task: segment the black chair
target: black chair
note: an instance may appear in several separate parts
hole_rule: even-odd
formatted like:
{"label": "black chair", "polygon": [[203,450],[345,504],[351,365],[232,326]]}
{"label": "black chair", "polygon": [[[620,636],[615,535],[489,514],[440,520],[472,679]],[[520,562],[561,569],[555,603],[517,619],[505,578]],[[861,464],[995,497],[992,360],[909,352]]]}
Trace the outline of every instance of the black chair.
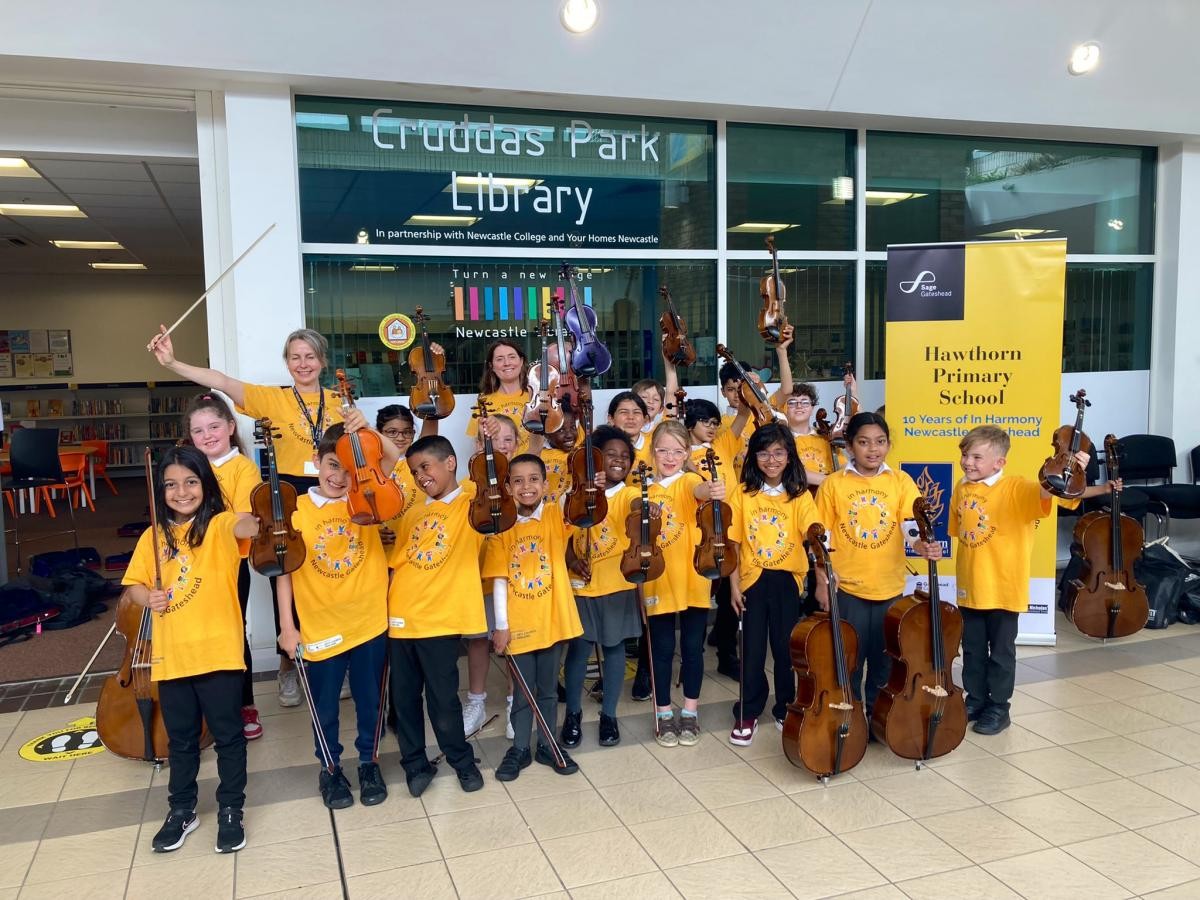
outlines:
{"label": "black chair", "polygon": [[[5,488],[17,491],[22,491],[62,484],[64,479],[58,451],[59,441],[59,429],[27,428],[18,430],[11,435],[10,450],[11,475],[5,482]],[[72,534],[77,557],[79,549],[78,538],[73,506],[68,498],[67,506],[71,517],[71,529],[28,537],[22,541],[20,534],[20,516],[14,517],[14,543],[16,555],[16,573],[21,575],[21,544],[44,540],[68,533]]]}
{"label": "black chair", "polygon": [[[1125,486],[1121,495],[1121,512],[1144,524],[1149,502],[1149,498],[1142,489]],[[1077,508],[1071,509],[1060,506],[1057,513],[1061,517],[1079,517],[1089,512],[1107,510],[1111,505],[1111,495],[1102,495],[1085,499]],[[1086,470],[1086,484],[1090,486],[1100,483],[1100,465],[1105,461],[1098,445],[1093,444],[1089,454],[1089,461]],[[1124,476],[1124,464],[1122,460],[1120,475]]]}
{"label": "black chair", "polygon": [[1124,480],[1157,481],[1141,487],[1149,499],[1147,511],[1166,523],[1163,533],[1169,535],[1171,519],[1200,519],[1200,487],[1195,483],[1198,447],[1190,453],[1193,470],[1193,484],[1173,484],[1173,473],[1177,458],[1173,439],[1163,436],[1142,434],[1126,436],[1118,442],[1121,456],[1120,467]]}

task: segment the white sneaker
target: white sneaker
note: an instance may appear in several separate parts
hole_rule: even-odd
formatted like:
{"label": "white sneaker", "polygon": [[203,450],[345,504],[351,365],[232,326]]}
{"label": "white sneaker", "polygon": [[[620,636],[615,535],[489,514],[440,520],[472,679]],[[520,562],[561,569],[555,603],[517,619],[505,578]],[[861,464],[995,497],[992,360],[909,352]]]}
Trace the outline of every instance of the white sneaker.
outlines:
{"label": "white sneaker", "polygon": [[295,668],[279,672],[277,677],[278,687],[278,702],[281,707],[295,707],[301,704],[303,698],[301,692],[297,673]]}
{"label": "white sneaker", "polygon": [[352,695],[349,680],[349,674],[347,673],[342,684],[339,695],[339,700],[349,699]]}
{"label": "white sneaker", "polygon": [[463,706],[463,723],[464,735],[470,736],[479,730],[486,718],[485,702],[478,700],[468,700]]}
{"label": "white sneaker", "polygon": [[515,735],[511,719],[513,703],[513,697],[509,695],[506,699],[506,738],[510,740],[514,739]]}

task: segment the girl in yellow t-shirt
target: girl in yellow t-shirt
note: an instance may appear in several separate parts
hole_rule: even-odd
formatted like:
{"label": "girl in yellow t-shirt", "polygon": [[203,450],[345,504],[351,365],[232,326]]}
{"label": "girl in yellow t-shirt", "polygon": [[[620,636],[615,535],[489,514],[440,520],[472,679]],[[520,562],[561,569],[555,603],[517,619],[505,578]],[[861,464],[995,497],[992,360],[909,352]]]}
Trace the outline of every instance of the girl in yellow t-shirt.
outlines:
{"label": "girl in yellow t-shirt", "polygon": [[[525,406],[531,399],[528,377],[528,361],[524,350],[513,341],[502,339],[490,344],[486,352],[486,366],[480,382],[479,397],[487,401],[491,413],[507,416],[517,424],[522,421]],[[519,427],[516,454],[529,452],[530,433]],[[471,418],[466,432],[469,437],[476,437],[479,425],[478,418]]]}
{"label": "girl in yellow t-shirt", "polygon": [[[248,548],[244,542],[259,532],[257,520],[227,510],[216,478],[204,455],[194,447],[183,446],[166,449],[155,472],[153,500],[159,524],[158,549],[150,531],[142,533],[123,580],[132,601],[151,610],[153,657],[150,661],[150,678],[158,684],[160,706],[169,740],[169,815],[151,843],[156,853],[178,849],[198,824],[196,810],[201,728],[205,721],[214,739],[219,780],[216,795],[218,805],[217,852],[234,852],[245,845],[242,817],[246,780],[246,744],[240,712],[243,677],[243,620],[237,602],[237,564]],[[155,550],[160,552],[161,585],[156,578]]]}

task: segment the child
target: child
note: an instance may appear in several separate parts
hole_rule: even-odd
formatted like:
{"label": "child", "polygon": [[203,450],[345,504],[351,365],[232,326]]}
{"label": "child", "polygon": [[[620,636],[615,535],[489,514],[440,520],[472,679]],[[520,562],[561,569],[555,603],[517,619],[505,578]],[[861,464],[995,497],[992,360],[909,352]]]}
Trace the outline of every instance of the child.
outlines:
{"label": "child", "polygon": [[469,525],[469,500],[457,482],[457,462],[452,444],[442,436],[423,437],[408,448],[406,458],[418,485],[427,497],[405,512],[396,529],[397,539],[389,558],[394,572],[388,591],[388,624],[391,696],[397,712],[397,732],[408,789],[413,797],[420,797],[436,773],[426,754],[422,690],[438,745],[457,774],[461,789],[468,792],[480,790],[484,784],[463,730],[463,711],[458,695],[458,652],[462,635],[483,633],[486,627],[480,571],[480,553],[485,539]]}
{"label": "child", "polygon": [[[690,399],[685,402],[684,423],[691,439],[690,454],[690,463],[694,471],[700,471],[699,464],[704,458],[708,449],[713,448],[714,442],[721,425],[721,414],[715,404],[703,399]],[[727,456],[721,460],[732,467],[733,457]],[[733,445],[735,453],[737,448],[735,442]]]}
{"label": "child", "polygon": [[[557,724],[557,680],[565,642],[582,633],[565,561],[568,530],[559,505],[545,502],[546,488],[545,466],[536,455],[522,453],[509,462],[508,483],[519,512],[515,527],[488,539],[485,551],[484,576],[492,579],[495,610],[494,646],[497,653],[507,652],[537,702],[538,710],[551,730]],[[578,765],[562,750],[560,766],[550,746],[554,737],[538,733],[536,754],[530,752],[531,731],[534,726],[534,714],[523,690],[516,690],[512,714],[513,742],[495,772],[498,781],[512,781],[534,760],[564,775],[578,772]]]}
{"label": "child", "polygon": [[[732,362],[726,362],[720,368],[718,374],[722,395],[731,408],[731,413],[722,418],[722,432],[729,431],[739,444],[738,451],[731,461],[738,478],[744,461],[747,444],[753,428],[746,428],[749,417],[749,410],[743,407],[738,390],[742,380],[737,367]],[[789,324],[783,329],[781,342],[776,347],[777,364],[780,374],[780,388],[768,398],[773,408],[781,407],[781,400],[791,394],[793,386],[788,350],[793,340],[793,327]],[[751,381],[765,390],[765,386],[758,370],[743,361],[742,366],[746,371]],[[763,375],[769,374],[769,370],[763,369]]]}
{"label": "child", "polygon": [[819,400],[814,385],[801,383],[794,386],[792,393],[785,401],[785,410],[797,453],[805,471],[808,484],[815,488],[834,470],[831,442],[815,432],[812,421]]}
{"label": "child", "polygon": [[582,691],[591,646],[598,643],[603,651],[602,679],[605,686],[599,722],[599,745],[612,746],[621,742],[616,711],[625,674],[624,640],[640,637],[642,630],[636,592],[620,573],[620,559],[628,544],[624,521],[614,517],[614,499],[623,490],[633,459],[633,450],[627,434],[611,426],[602,426],[593,433],[593,445],[600,449],[604,460],[602,472],[608,487],[604,490],[609,501],[608,515],[603,521],[589,528],[575,528],[567,550],[567,565],[578,577],[574,592],[583,634],[568,645],[565,664],[566,710],[561,736],[562,746],[573,748],[581,743]]}
{"label": "child", "polygon": [[646,405],[639,395],[631,391],[620,391],[609,402],[607,423],[619,429],[629,437],[634,450],[634,467],[640,462],[645,462],[648,466],[652,465],[651,437],[642,431],[649,417]]}
{"label": "child", "polygon": [[790,635],[800,616],[801,592],[809,565],[803,543],[808,527],[818,520],[816,508],[806,487],[805,473],[788,430],[777,423],[758,428],[751,438],[741,481],[732,496],[733,519],[727,537],[738,545],[739,565],[730,579],[732,608],[742,619],[744,696],[741,705],[733,704],[734,725],[728,741],[736,746],[750,746],[768,698],[768,682],[764,669],[768,645],[773,659],[775,701],[771,712],[778,730],[782,730],[787,705],[795,700],[795,684],[790,655]]}
{"label": "child", "polygon": [[[211,393],[204,393],[193,397],[184,416],[185,431],[193,445],[205,455],[220,486],[226,509],[239,513],[250,514],[250,492],[263,481],[258,467],[245,456],[237,432],[237,423],[232,411],[221,396]],[[241,716],[246,740],[255,740],[262,736],[263,730],[254,700],[252,655],[245,631],[250,583],[248,560],[242,559],[238,570],[237,591],[243,619],[243,657],[245,668],[243,679]]]}
{"label": "child", "polygon": [[[392,480],[400,487],[404,497],[404,508],[408,509],[416,502],[421,494],[403,456],[416,437],[415,422],[413,415],[407,407],[397,404],[391,404],[383,407],[377,412],[375,429],[394,445],[399,455],[391,473]],[[437,420],[424,420],[421,435],[438,433]]]}
{"label": "child", "polygon": [[[335,453],[338,438],[367,427],[362,413],[356,408],[347,411],[345,423],[331,426],[322,437],[317,452],[318,485],[299,498],[292,523],[304,539],[307,554],[302,567],[277,579],[277,593],[281,631],[278,642],[293,660],[302,644],[314,714],[319,722],[334,770],[321,769],[318,784],[324,804],[331,809],[344,809],[354,804],[350,785],[340,765],[342,746],[339,740],[339,693],[347,675],[356,712],[359,796],[366,807],[384,802],[388,793],[376,760],[375,732],[381,699],[383,670],[387,651],[387,565],[378,527],[353,524],[346,501],[351,477]],[[391,470],[399,456],[393,443],[381,438],[384,470]],[[326,762],[320,736],[314,734],[317,759]],[[299,614],[300,629],[293,627],[293,603]]]}
{"label": "child", "polygon": [[[547,470],[547,493],[545,498],[547,503],[557,503],[571,489],[572,483],[567,463],[570,454],[577,444],[580,436],[580,431],[573,416],[567,414],[563,426],[557,431],[544,436],[547,446],[541,450],[539,455]],[[531,453],[534,443],[531,439]]]}
{"label": "child", "polygon": [[[703,675],[703,646],[710,601],[711,583],[693,569],[692,557],[700,536],[695,517],[700,501],[725,498],[725,483],[704,481],[698,474],[683,471],[690,443],[688,432],[679,420],[665,420],[653,431],[654,479],[648,498],[660,506],[661,529],[657,543],[662,547],[665,564],[664,575],[643,585],[643,599],[648,617],[657,717],[656,741],[663,747],[692,746],[699,742],[698,701]],[[683,702],[678,723],[672,710],[671,695],[672,668],[675,651],[676,617],[678,613]],[[625,522],[633,499],[640,497],[640,486],[630,485],[615,497],[612,514],[616,522]]]}
{"label": "child", "polygon": [[[888,609],[904,593],[906,566],[904,521],[912,519],[912,503],[920,493],[909,474],[894,470],[885,462],[891,443],[887,422],[876,413],[860,413],[850,418],[845,431],[850,459],[845,468],[827,477],[817,491],[816,503],[820,520],[826,527],[838,579],[837,594],[842,618],[855,628],[858,640],[857,666],[851,676],[854,697],[862,700],[868,717],[880,690],[887,682],[892,662],[885,651],[883,625]],[[937,552],[937,545],[916,540],[912,546],[918,555],[930,557]],[[817,583],[817,599],[822,609],[828,609],[828,598],[824,583]]]}
{"label": "child", "polygon": [[642,379],[634,384],[631,389],[634,394],[641,398],[646,409],[647,421],[641,430],[645,433],[649,433],[662,420],[666,398],[666,389],[664,385],[653,379]]}
{"label": "child", "polygon": [[169,741],[168,817],[151,842],[154,852],[176,851],[199,823],[195,812],[202,726],[205,722],[214,739],[219,781],[216,793],[218,806],[217,853],[235,852],[245,846],[243,815],[246,779],[246,742],[240,714],[243,679],[244,624],[237,602],[237,565],[248,549],[244,542],[258,534],[257,521],[226,509],[220,487],[204,455],[194,447],[182,446],[165,450],[155,472],[153,501],[159,525],[161,587],[156,586],[154,535],[148,530],[141,535],[122,583],[129,587],[130,600],[153,611],[150,617],[154,654],[150,661],[150,679],[158,684],[160,706]]}

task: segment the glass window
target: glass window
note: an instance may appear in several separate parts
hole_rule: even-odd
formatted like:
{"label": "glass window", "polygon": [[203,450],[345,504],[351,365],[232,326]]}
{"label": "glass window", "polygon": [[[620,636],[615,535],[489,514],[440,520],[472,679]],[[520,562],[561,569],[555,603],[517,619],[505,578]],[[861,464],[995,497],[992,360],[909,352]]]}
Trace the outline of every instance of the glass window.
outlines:
{"label": "glass window", "polygon": [[762,125],[730,124],[727,129],[727,248],[738,250],[761,250],[766,234],[774,234],[778,248],[786,250],[851,250],[855,248],[854,178],[855,133],[850,131]]}
{"label": "glass window", "polygon": [[[780,271],[786,291],[786,314],[794,329],[794,340],[788,355],[795,381],[841,378],[842,365],[853,358],[855,341],[854,291],[855,287],[854,262],[788,261],[780,260]],[[757,330],[757,314],[761,304],[760,281],[769,268],[759,264],[731,263],[728,267],[728,325],[729,349],[743,361],[772,369],[772,379],[779,379],[774,349],[765,345]]]}
{"label": "glass window", "polygon": [[[478,388],[487,346],[500,336],[517,342],[531,358],[539,354],[538,318],[549,315],[552,299],[561,286],[558,263],[545,260],[402,259],[313,256],[305,256],[306,322],[329,338],[333,366],[360,368],[370,397],[406,393],[412,385],[406,351],[390,351],[379,338],[381,320],[394,312],[412,316],[417,306],[423,306],[431,339],[443,345],[447,355],[446,381],[455,392],[474,393]],[[579,300],[594,309],[598,318],[597,335],[614,357],[612,370],[592,383],[597,388],[627,387],[643,377],[663,378],[658,319],[662,310],[658,288],[665,283],[696,344],[699,361],[683,373],[684,384],[715,382],[716,264],[710,261],[605,261],[577,262]]]}
{"label": "glass window", "polygon": [[579,113],[440,106],[383,101],[296,97],[296,120],[303,241],[324,243],[473,244],[485,246],[641,249],[715,249],[714,123]]}
{"label": "glass window", "polygon": [[1069,254],[1152,254],[1156,150],[1150,147],[1032,141],[991,138],[870,132],[867,138],[867,249],[884,251],[888,244],[1033,237],[1067,237]]}

